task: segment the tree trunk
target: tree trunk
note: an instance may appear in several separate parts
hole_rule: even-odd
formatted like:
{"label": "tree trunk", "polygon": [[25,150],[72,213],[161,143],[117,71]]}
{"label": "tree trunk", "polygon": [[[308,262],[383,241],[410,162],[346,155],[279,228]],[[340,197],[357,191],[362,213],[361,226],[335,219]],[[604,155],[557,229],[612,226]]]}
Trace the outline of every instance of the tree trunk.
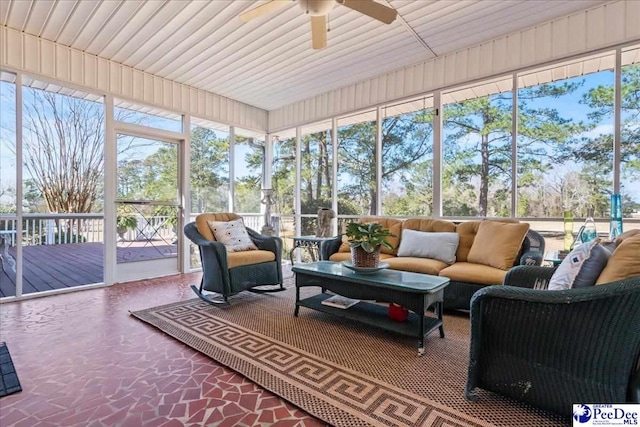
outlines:
{"label": "tree trunk", "polygon": [[326,198],[331,199],[332,197],[331,190],[332,192],[332,185],[331,185],[333,173],[332,172],[332,164],[329,160],[329,156],[327,140],[327,133],[331,131],[326,131],[322,133],[321,144],[323,156],[323,163],[325,178],[326,187],[327,189]]}

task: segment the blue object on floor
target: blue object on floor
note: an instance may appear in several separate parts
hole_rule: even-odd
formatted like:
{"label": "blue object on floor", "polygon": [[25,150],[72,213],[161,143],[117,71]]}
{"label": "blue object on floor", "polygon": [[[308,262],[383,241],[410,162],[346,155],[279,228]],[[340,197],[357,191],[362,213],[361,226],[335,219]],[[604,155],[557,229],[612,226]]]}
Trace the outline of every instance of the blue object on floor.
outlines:
{"label": "blue object on floor", "polygon": [[7,347],[6,343],[2,342],[0,345],[0,397],[2,397],[22,390],[17,374]]}

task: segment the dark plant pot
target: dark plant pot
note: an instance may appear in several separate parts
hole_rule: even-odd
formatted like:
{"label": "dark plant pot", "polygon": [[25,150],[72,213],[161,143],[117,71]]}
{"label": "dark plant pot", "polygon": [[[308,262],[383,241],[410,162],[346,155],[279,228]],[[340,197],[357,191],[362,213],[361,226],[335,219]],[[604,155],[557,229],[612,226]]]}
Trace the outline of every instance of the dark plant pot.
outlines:
{"label": "dark plant pot", "polygon": [[365,251],[362,247],[358,246],[359,247],[351,247],[351,260],[353,265],[358,267],[369,268],[373,268],[378,267],[380,252],[381,249],[379,245],[374,251],[370,253]]}

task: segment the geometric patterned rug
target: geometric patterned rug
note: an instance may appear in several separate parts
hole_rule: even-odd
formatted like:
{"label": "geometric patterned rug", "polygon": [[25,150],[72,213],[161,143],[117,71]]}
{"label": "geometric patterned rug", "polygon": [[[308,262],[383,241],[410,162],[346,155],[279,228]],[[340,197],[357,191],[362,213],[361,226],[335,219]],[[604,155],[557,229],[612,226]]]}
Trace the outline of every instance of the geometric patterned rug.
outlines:
{"label": "geometric patterned rug", "polygon": [[[212,306],[198,298],[130,313],[135,317],[154,326],[174,338],[227,366],[320,419],[334,426],[552,426],[567,425],[567,419],[488,392],[481,392],[477,403],[466,402],[463,395],[468,358],[468,340],[469,320],[465,314],[444,314],[445,339],[441,339],[435,332],[426,339],[425,354],[418,358],[416,340],[385,332],[372,327],[301,307],[299,317],[293,317],[295,290],[290,288],[285,292],[259,295],[245,292],[230,299],[229,307]],[[306,288],[301,293],[318,291]]]}

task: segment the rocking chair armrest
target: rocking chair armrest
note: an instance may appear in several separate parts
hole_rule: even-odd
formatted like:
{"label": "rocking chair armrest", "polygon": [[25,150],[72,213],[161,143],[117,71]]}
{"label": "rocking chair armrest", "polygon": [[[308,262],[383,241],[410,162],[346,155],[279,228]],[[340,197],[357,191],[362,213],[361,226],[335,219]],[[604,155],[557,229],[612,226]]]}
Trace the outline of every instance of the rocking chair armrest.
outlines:
{"label": "rocking chair armrest", "polygon": [[282,251],[282,239],[275,236],[271,236],[263,235],[247,227],[247,232],[254,243],[260,250],[264,250],[273,252],[277,257]]}
{"label": "rocking chair armrest", "polygon": [[322,241],[320,245],[320,260],[329,260],[329,257],[338,251],[342,243],[342,235],[338,235],[338,236],[332,239]]}
{"label": "rocking chair armrest", "polygon": [[553,267],[529,266],[524,266],[516,266],[510,269],[507,273],[504,280],[504,285],[514,286],[524,288],[539,288],[540,285],[544,284],[543,288],[546,289],[547,286],[556,269]]}

